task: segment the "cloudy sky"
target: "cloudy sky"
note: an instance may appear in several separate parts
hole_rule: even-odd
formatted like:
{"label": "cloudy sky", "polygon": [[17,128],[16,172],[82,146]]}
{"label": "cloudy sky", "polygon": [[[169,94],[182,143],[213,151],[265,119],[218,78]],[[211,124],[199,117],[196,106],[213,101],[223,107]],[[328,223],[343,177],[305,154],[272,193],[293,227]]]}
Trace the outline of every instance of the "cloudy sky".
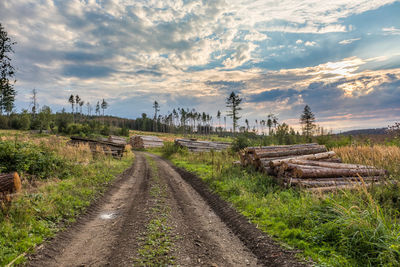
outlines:
{"label": "cloudy sky", "polygon": [[17,110],[29,107],[32,88],[37,88],[40,105],[50,105],[56,112],[64,107],[69,111],[68,96],[72,93],[93,104],[104,97],[110,104],[107,113],[134,119],[144,112],[152,115],[152,103],[155,99],[161,104],[161,113],[170,111],[175,107],[186,107],[208,112],[215,117],[217,110],[226,111],[225,99],[232,90],[244,98],[242,115],[253,124],[255,119],[262,120],[271,112],[277,114],[280,120],[295,126],[302,110],[307,103],[317,117],[318,124],[336,131],[343,130],[386,126],[400,119],[400,1],[386,0],[338,0],[332,1],[310,0],[137,0],[1,0],[0,5],[0,22],[16,42],[13,62],[17,70]]}

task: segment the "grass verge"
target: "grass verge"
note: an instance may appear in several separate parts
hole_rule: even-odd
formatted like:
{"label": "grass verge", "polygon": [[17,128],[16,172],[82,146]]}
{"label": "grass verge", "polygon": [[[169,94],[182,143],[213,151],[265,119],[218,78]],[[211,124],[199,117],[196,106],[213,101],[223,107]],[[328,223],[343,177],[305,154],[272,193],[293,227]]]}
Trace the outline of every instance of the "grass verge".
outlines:
{"label": "grass verge", "polygon": [[[100,155],[94,158],[87,147],[67,147],[64,140],[53,137],[48,137],[36,142],[38,140],[25,140],[30,143],[30,148],[34,149],[50,151],[58,158],[62,160],[62,180],[58,172],[47,171],[46,177],[32,175],[28,173],[22,173],[23,181],[23,191],[13,199],[10,205],[0,210],[0,265],[4,266],[26,252],[32,252],[34,247],[64,228],[76,219],[94,199],[98,198],[117,175],[127,168],[132,164],[133,154],[129,153],[119,160]],[[25,262],[25,257],[19,257],[15,264]]]}
{"label": "grass verge", "polygon": [[141,244],[141,246],[138,252],[138,258],[134,259],[134,266],[170,266],[175,264],[175,258],[172,254],[174,247],[174,242],[171,231],[171,228],[168,223],[171,209],[166,203],[165,201],[167,197],[165,185],[162,185],[159,179],[157,163],[150,157],[146,156],[146,159],[151,167],[152,183],[150,190],[150,194],[152,202],[152,206],[150,213],[151,220],[146,226],[146,230],[143,236],[138,239]]}
{"label": "grass verge", "polygon": [[[400,225],[398,220],[400,208],[399,187],[395,185],[377,188],[368,191],[362,187],[355,191],[344,191],[336,194],[316,195],[291,189],[283,189],[276,185],[273,179],[250,169],[245,169],[231,165],[236,157],[227,152],[219,153],[201,153],[195,154],[184,151],[179,151],[170,156],[171,161],[176,165],[195,173],[205,181],[212,189],[226,200],[234,205],[237,210],[247,217],[261,229],[290,247],[301,249],[306,257],[312,258],[320,266],[400,266]],[[399,162],[399,158],[391,157],[391,166]],[[382,167],[376,162],[376,167]],[[391,177],[397,179],[400,177]]]}

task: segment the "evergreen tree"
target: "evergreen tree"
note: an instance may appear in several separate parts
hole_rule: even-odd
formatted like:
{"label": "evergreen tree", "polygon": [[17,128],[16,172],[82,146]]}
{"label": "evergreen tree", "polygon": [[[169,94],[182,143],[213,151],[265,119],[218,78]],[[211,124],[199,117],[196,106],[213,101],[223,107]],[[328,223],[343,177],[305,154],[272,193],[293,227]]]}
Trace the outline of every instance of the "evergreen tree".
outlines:
{"label": "evergreen tree", "polygon": [[78,94],[77,96],[76,94],[75,99],[76,109],[76,113],[78,113],[79,104],[81,100],[81,99]]}
{"label": "evergreen tree", "polygon": [[74,106],[75,102],[74,97],[71,93],[71,96],[70,96],[68,101],[71,105],[72,113],[74,113]]}
{"label": "evergreen tree", "polygon": [[154,101],[153,106],[155,112],[154,115],[154,129],[157,133],[157,113],[160,111],[158,102],[156,101]]}
{"label": "evergreen tree", "polygon": [[103,111],[103,117],[104,115],[105,108],[106,110],[108,107],[108,104],[103,98],[101,105],[101,107]]}
{"label": "evergreen tree", "polygon": [[99,100],[96,105],[96,109],[95,112],[96,110],[96,115],[100,115],[100,105]]}
{"label": "evergreen tree", "polygon": [[308,141],[309,140],[313,132],[313,130],[315,127],[315,117],[311,110],[311,108],[307,105],[306,105],[300,118],[300,123],[302,126],[303,135],[307,137]]}
{"label": "evergreen tree", "polygon": [[240,110],[242,110],[239,106],[242,100],[242,98],[241,98],[233,92],[232,92],[228,98],[226,100],[226,104],[228,108],[230,108],[227,115],[231,117],[232,117],[233,123],[233,131],[234,133],[237,126],[237,122],[240,118],[238,115]]}
{"label": "evergreen tree", "polygon": [[9,38],[7,33],[3,27],[0,22],[0,115],[5,111],[9,115],[14,107],[14,103],[16,94],[14,87],[16,80],[11,81],[15,75],[14,67],[11,64],[11,58],[9,54],[14,52],[12,48],[15,43]]}

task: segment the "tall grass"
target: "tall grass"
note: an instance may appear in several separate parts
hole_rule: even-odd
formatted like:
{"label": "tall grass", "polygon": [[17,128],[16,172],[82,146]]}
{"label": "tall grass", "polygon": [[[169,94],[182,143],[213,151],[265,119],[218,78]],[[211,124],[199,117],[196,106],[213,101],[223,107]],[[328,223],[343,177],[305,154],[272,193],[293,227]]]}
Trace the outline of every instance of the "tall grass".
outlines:
{"label": "tall grass", "polygon": [[[397,185],[389,184],[369,190],[364,185],[353,191],[345,191],[321,195],[298,191],[293,189],[284,189],[279,187],[272,178],[257,172],[251,168],[243,169],[232,164],[237,156],[226,152],[220,153],[187,153],[180,152],[172,155],[171,160],[177,165],[196,173],[208,183],[212,189],[234,205],[240,212],[246,216],[261,229],[272,236],[284,242],[288,246],[301,249],[306,257],[310,257],[321,266],[400,266],[400,225],[398,220],[400,208],[400,189]],[[367,164],[388,169],[392,174],[392,179],[398,179],[399,158],[399,148],[382,146],[366,147],[356,147],[352,146],[333,149],[341,156],[345,162]]]}
{"label": "tall grass", "polygon": [[333,149],[344,162],[369,165],[375,166],[381,168],[388,170],[392,178],[400,179],[400,147],[396,146],[374,145],[372,146],[349,146],[334,148]]}

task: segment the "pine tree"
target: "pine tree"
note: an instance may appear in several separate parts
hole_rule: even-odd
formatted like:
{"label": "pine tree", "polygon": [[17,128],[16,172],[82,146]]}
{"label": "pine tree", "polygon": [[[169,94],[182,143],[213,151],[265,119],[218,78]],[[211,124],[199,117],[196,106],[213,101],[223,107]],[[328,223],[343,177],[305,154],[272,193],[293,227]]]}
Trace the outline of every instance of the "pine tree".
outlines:
{"label": "pine tree", "polygon": [[96,110],[96,115],[100,115],[100,105],[99,100],[96,105],[96,109],[95,112]]}
{"label": "pine tree", "polygon": [[76,113],[78,113],[79,104],[81,100],[82,99],[78,96],[80,95],[76,95],[75,97],[76,109]]}
{"label": "pine tree", "polygon": [[306,105],[300,118],[300,123],[302,126],[303,135],[307,137],[308,141],[309,140],[313,132],[313,130],[315,127],[315,117],[311,110],[311,108],[307,105]]}
{"label": "pine tree", "polygon": [[154,117],[154,127],[155,125],[154,129],[156,133],[157,131],[157,113],[160,111],[158,102],[156,101],[154,101],[153,106],[155,112]]}
{"label": "pine tree", "polygon": [[74,106],[75,102],[74,97],[71,93],[71,96],[70,96],[68,101],[71,105],[72,113],[74,113]]}
{"label": "pine tree", "polygon": [[226,100],[226,106],[231,109],[229,110],[227,115],[231,117],[232,117],[233,123],[233,131],[234,133],[237,126],[237,122],[240,118],[238,115],[240,110],[242,110],[239,106],[242,100],[240,97],[233,92],[232,92],[228,98]]}
{"label": "pine tree", "polygon": [[0,115],[5,111],[8,115],[14,107],[14,103],[16,94],[14,87],[16,80],[12,78],[16,75],[15,74],[14,68],[11,64],[11,58],[9,54],[14,52],[12,46],[16,44],[9,38],[7,33],[3,27],[0,22]]}
{"label": "pine tree", "polygon": [[101,107],[103,111],[103,116],[104,118],[104,113],[105,109],[109,108],[108,107],[108,103],[103,99],[101,105]]}

